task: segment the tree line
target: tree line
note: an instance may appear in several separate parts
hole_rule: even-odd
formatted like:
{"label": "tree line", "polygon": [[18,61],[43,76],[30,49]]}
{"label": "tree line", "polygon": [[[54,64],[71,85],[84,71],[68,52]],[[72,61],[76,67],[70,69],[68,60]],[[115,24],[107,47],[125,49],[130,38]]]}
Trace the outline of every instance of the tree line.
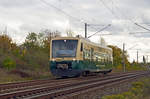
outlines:
{"label": "tree line", "polygon": [[49,72],[49,54],[50,42],[53,37],[59,36],[62,34],[58,31],[43,30],[42,32],[38,33],[36,33],[32,32],[27,35],[24,42],[21,42],[23,43],[19,45],[12,40],[12,38],[7,35],[0,35],[0,69],[5,69],[9,71],[17,70],[18,71],[27,72],[31,74],[35,72],[39,74],[45,72]]}
{"label": "tree line", "polygon": [[[13,42],[12,38],[7,35],[0,35],[0,68],[3,68],[9,70],[18,69],[16,70],[21,70],[26,71],[24,70],[34,71],[38,71],[36,72],[43,71],[43,72],[45,71],[49,72],[49,56],[50,42],[53,37],[61,36],[61,33],[58,31],[51,31],[47,29],[40,32],[41,33],[36,33],[32,32],[27,34],[25,41],[20,45],[19,45],[14,42]],[[108,47],[112,48],[113,52],[113,64],[114,68],[117,68],[122,69],[122,63],[123,65],[122,57],[123,51],[119,48],[117,46],[109,45]],[[132,65],[131,64],[128,60],[128,55],[126,51],[125,53],[125,63],[128,68]]]}

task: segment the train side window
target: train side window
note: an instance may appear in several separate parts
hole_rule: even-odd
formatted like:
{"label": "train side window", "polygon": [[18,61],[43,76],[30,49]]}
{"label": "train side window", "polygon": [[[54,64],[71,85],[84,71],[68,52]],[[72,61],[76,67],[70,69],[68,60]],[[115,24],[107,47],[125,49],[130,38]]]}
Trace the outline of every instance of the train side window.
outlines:
{"label": "train side window", "polygon": [[81,43],[81,46],[80,51],[83,51],[83,43]]}

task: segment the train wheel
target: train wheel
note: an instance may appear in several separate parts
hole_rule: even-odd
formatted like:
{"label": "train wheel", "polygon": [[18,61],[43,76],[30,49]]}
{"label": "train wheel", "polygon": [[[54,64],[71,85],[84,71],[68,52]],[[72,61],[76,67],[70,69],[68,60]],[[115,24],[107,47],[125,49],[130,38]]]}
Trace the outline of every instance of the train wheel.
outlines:
{"label": "train wheel", "polygon": [[82,76],[87,77],[85,76],[89,76],[87,75],[91,73],[88,71],[84,71],[83,73],[82,71]]}
{"label": "train wheel", "polygon": [[60,77],[63,79],[70,78],[68,76],[64,76]]}
{"label": "train wheel", "polygon": [[81,75],[82,74],[78,74],[73,77],[80,77]]}
{"label": "train wheel", "polygon": [[84,72],[86,71],[82,72],[82,75],[83,77],[86,76],[86,72]]}

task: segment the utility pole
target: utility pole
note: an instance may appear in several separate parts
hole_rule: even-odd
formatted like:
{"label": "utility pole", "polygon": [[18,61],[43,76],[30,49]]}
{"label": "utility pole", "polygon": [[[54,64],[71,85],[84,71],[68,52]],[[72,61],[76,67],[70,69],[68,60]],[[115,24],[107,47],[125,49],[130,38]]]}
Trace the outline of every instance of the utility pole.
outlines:
{"label": "utility pole", "polygon": [[87,23],[85,23],[85,38],[87,38]]}
{"label": "utility pole", "polygon": [[125,64],[125,54],[124,56],[125,50],[125,43],[123,43],[123,71],[125,72],[126,71]]}
{"label": "utility pole", "polygon": [[6,25],[4,32],[5,35],[9,35],[7,33],[7,27]]}
{"label": "utility pole", "polygon": [[138,62],[138,49],[137,51],[137,64]]}
{"label": "utility pole", "polygon": [[148,56],[150,55],[147,55],[147,60],[146,58],[147,62],[148,64]]}

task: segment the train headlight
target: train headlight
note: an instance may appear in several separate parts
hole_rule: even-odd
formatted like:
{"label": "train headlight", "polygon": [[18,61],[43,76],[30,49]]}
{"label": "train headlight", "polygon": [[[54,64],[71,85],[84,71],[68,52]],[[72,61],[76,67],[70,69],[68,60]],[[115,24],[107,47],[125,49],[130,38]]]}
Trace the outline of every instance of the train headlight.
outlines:
{"label": "train headlight", "polygon": [[74,61],[77,59],[73,58],[73,62]]}
{"label": "train headlight", "polygon": [[52,59],[53,63],[55,60],[56,59]]}

